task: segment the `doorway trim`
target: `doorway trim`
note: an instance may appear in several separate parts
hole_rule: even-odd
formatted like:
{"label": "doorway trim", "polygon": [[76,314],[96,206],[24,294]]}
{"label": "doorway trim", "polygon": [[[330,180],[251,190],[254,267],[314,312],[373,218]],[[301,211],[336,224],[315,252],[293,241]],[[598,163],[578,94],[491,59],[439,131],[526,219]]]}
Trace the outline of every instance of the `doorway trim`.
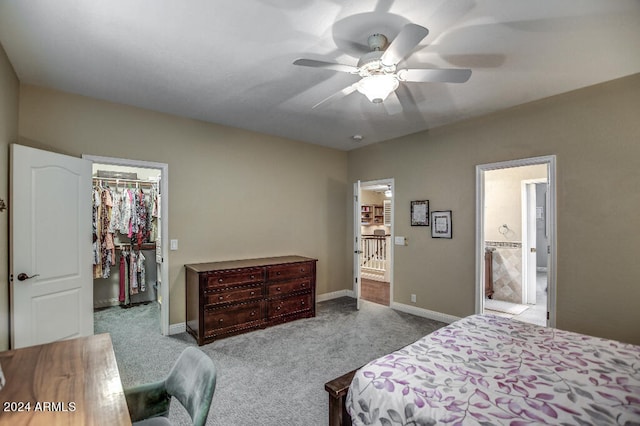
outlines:
{"label": "doorway trim", "polygon": [[556,197],[556,155],[543,156],[478,165],[476,167],[476,296],[475,308],[477,313],[482,313],[484,309],[484,244],[485,239],[484,232],[484,212],[485,194],[484,175],[486,171],[533,165],[547,165],[548,191],[548,201],[547,210],[549,251],[548,272],[547,317],[547,326],[556,327],[556,278],[557,270]]}
{"label": "doorway trim", "polygon": [[161,170],[161,179],[160,188],[162,196],[160,209],[162,213],[161,224],[161,235],[162,241],[161,248],[162,258],[160,295],[162,303],[160,311],[161,333],[166,336],[170,334],[169,320],[170,300],[168,265],[169,267],[168,244],[168,224],[169,220],[168,215],[169,210],[168,205],[169,194],[168,193],[168,164],[145,161],[108,157],[89,155],[83,154],[82,158],[90,161],[94,163],[142,168],[157,169]]}
{"label": "doorway trim", "polygon": [[[548,187],[548,178],[539,178],[537,179],[521,180],[522,223],[522,263],[523,267],[522,270],[523,282],[523,303],[526,304],[535,299],[536,287],[536,281],[531,282],[532,271],[536,272],[532,275],[535,277],[537,272],[537,268],[531,268],[530,257],[531,253],[530,251],[532,246],[530,237],[537,232],[536,226],[530,226],[531,215],[535,216],[536,205],[531,203],[529,191],[536,191],[536,185],[545,183]],[[548,235],[547,224],[547,216],[545,213],[545,234]],[[548,202],[545,201],[545,207]]]}
{"label": "doorway trim", "polygon": [[[392,192],[391,201],[391,214],[390,237],[390,243],[389,280],[389,308],[393,305],[394,301],[393,297],[394,291],[394,262],[395,256],[394,252],[395,214],[395,204],[396,192],[394,178],[386,178],[384,179],[380,179],[368,181],[357,181],[356,184],[359,183],[360,193],[354,195],[358,197],[358,200],[361,200],[361,192],[369,187],[376,185],[389,185]],[[358,276],[361,277],[361,274],[357,274],[358,271],[354,270],[353,272],[354,278],[354,295],[358,300],[362,296],[358,293],[357,284],[354,277]],[[354,208],[354,227],[359,226],[361,221],[360,212],[356,212]],[[354,229],[354,235],[359,235],[358,229]],[[356,268],[360,269],[359,261]],[[354,198],[354,203],[356,203]]]}

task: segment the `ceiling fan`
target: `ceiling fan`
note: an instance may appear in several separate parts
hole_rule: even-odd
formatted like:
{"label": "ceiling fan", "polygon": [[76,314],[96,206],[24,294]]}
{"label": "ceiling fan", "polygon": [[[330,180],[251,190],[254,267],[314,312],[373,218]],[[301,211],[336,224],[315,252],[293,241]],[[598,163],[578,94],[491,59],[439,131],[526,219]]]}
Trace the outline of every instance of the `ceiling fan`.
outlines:
{"label": "ceiling fan", "polygon": [[356,66],[309,59],[298,59],[293,62],[294,65],[313,67],[354,74],[362,77],[360,80],[323,100],[312,107],[315,108],[325,103],[348,95],[356,91],[362,93],[373,103],[383,103],[390,115],[400,112],[402,108],[395,92],[402,82],[420,82],[465,83],[471,76],[471,69],[397,69],[398,63],[410,54],[413,49],[428,35],[428,29],[416,24],[406,24],[395,39],[389,45],[387,37],[381,34],[374,34],[368,37],[367,41],[371,51],[361,57]]}

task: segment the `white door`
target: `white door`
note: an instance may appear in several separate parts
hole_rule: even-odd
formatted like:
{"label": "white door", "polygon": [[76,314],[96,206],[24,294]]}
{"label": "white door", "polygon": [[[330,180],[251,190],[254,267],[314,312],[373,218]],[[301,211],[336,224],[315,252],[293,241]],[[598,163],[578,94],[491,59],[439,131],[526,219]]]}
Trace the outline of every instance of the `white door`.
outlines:
{"label": "white door", "polygon": [[523,279],[524,283],[523,299],[523,303],[530,304],[536,304],[537,265],[536,216],[536,183],[525,182],[524,185],[523,216],[524,222],[523,233],[526,233],[525,241],[526,245],[523,249],[525,259]]}
{"label": "white door", "polygon": [[17,348],[93,334],[93,313],[91,185],[91,161],[12,144],[11,149],[10,255],[11,347]]}
{"label": "white door", "polygon": [[353,268],[354,270],[354,289],[358,311],[360,309],[361,301],[361,263],[360,256],[362,252],[361,249],[361,187],[359,179],[354,185],[354,254],[353,258],[354,264]]}

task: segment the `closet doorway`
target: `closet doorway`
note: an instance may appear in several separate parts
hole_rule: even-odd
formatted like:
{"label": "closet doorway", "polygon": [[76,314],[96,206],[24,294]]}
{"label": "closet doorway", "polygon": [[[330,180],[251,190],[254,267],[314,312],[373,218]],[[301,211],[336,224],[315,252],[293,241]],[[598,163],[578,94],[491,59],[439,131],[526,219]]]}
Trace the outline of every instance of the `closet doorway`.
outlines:
{"label": "closet doorway", "polygon": [[393,178],[375,181],[357,182],[355,186],[357,193],[354,216],[355,239],[354,258],[356,296],[359,304],[360,299],[390,307],[392,302],[393,236]]}
{"label": "closet doorway", "polygon": [[555,327],[556,249],[555,156],[547,156],[476,166],[477,195],[476,206],[476,312],[481,313],[485,312],[540,325]]}
{"label": "closet doorway", "polygon": [[[100,215],[100,219],[94,220],[94,230],[98,227],[98,242],[102,247],[106,245],[114,247],[111,251],[103,251],[94,244],[94,264],[94,328],[101,332],[134,327],[144,323],[148,329],[144,331],[165,335],[169,334],[168,237],[168,164],[86,155],[82,158],[92,161],[92,171],[94,206],[94,217]],[[111,203],[108,215],[102,214],[108,210],[102,208]],[[111,236],[105,238],[108,232]]]}

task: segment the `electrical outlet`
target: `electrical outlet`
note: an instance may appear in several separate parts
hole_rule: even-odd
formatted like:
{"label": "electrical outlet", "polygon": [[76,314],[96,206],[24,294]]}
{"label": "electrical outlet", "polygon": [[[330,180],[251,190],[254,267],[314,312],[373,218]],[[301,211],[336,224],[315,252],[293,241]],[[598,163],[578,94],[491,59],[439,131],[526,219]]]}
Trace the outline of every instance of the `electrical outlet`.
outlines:
{"label": "electrical outlet", "polygon": [[416,303],[417,301],[417,299],[416,294],[411,294],[411,301],[412,303]]}

